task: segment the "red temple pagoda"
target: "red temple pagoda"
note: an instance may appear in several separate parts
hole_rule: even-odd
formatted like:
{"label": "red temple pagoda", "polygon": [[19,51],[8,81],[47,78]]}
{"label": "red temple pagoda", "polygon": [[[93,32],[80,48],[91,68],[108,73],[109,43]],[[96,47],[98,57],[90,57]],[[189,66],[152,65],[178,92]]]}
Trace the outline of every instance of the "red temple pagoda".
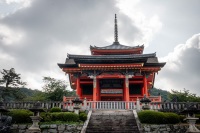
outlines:
{"label": "red temple pagoda", "polygon": [[[150,98],[149,90],[153,87],[155,79],[155,74],[167,63],[159,63],[155,53],[143,54],[144,45],[138,46],[127,46],[123,45],[118,42],[118,38],[117,19],[115,14],[115,33],[114,37],[115,41],[110,45],[104,47],[90,46],[91,55],[78,55],[68,54],[66,60],[64,64],[57,64],[65,73],[69,75],[70,84],[72,89],[76,90],[77,94],[81,99],[86,98],[93,101],[136,101],[137,98],[141,98],[145,95]],[[153,97],[157,100],[153,101],[160,101],[161,99],[157,97]]]}

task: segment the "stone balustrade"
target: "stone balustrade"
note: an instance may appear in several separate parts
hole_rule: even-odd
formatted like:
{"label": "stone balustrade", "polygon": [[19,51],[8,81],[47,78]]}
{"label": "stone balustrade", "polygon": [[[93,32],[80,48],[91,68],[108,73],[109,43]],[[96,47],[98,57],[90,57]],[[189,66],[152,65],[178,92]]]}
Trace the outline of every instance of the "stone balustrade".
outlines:
{"label": "stone balustrade", "polygon": [[[142,105],[140,102],[136,101],[128,101],[130,102],[122,101],[88,101],[85,99],[84,99],[82,104],[81,105],[81,110],[85,110],[102,109],[129,109],[133,110],[135,109],[140,110],[142,109]],[[151,102],[150,105],[150,109],[153,110],[170,111],[175,112],[178,110],[182,110],[187,106],[185,105],[189,103],[187,102]],[[66,110],[73,111],[73,102],[70,100],[66,102],[59,101],[41,102],[40,101],[42,108],[49,109],[55,107],[59,107]],[[34,101],[31,101],[27,102],[4,102],[4,106],[5,105],[7,109],[27,109],[33,107]],[[200,103],[196,103],[192,102],[188,104],[195,104],[194,106],[198,109],[200,109]]]}
{"label": "stone balustrade", "polygon": [[[36,101],[29,101],[25,102],[23,101],[19,101],[17,102],[4,102],[4,106],[8,109],[27,109],[32,108],[35,102]],[[63,102],[59,101],[51,101],[49,102],[39,102],[41,103],[41,107],[44,108],[49,109],[54,107],[58,107],[63,108]]]}

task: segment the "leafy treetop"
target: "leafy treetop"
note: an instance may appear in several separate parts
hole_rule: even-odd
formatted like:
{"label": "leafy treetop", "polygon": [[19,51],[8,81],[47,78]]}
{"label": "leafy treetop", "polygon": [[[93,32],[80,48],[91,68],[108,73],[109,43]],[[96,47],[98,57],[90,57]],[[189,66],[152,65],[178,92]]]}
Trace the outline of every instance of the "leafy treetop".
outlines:
{"label": "leafy treetop", "polygon": [[188,89],[187,91],[184,87],[183,91],[170,90],[173,92],[169,95],[170,100],[171,99],[173,100],[171,101],[180,102],[188,102],[186,101],[191,102],[200,102],[200,97],[198,96],[195,95],[197,94],[190,93]]}
{"label": "leafy treetop", "polygon": [[58,101],[62,100],[63,96],[75,96],[75,92],[73,91],[71,91],[67,90],[67,83],[64,81],[49,77],[45,77],[44,76],[43,81],[46,84],[43,86],[44,92],[45,92],[48,99],[54,101]]}
{"label": "leafy treetop", "polygon": [[4,69],[1,71],[2,77],[0,80],[0,84],[5,84],[6,89],[7,88],[12,87],[19,87],[21,84],[21,86],[25,86],[26,84],[26,82],[19,81],[21,80],[20,74],[18,74],[16,73],[14,68],[12,68],[9,70]]}

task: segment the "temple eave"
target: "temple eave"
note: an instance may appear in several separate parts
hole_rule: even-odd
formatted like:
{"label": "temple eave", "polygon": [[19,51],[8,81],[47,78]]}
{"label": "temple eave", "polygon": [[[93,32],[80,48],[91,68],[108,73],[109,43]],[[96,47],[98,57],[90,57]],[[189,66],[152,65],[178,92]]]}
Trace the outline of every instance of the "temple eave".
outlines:
{"label": "temple eave", "polygon": [[161,67],[143,67],[137,66],[139,67],[93,67],[77,68],[63,68],[63,71],[67,73],[72,73],[77,72],[88,71],[93,70],[93,71],[97,70],[102,71],[117,70],[131,70],[135,71],[136,70],[141,71],[156,72],[160,71],[161,69]]}

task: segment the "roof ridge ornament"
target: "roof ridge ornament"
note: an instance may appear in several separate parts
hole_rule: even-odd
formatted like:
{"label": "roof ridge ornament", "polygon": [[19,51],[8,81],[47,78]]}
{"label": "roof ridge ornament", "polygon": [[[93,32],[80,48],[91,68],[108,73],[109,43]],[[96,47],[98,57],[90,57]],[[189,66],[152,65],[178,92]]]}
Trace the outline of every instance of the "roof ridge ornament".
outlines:
{"label": "roof ridge ornament", "polygon": [[118,32],[117,19],[117,15],[115,13],[115,21],[114,34],[114,40],[115,40],[114,44],[119,44],[118,39]]}

